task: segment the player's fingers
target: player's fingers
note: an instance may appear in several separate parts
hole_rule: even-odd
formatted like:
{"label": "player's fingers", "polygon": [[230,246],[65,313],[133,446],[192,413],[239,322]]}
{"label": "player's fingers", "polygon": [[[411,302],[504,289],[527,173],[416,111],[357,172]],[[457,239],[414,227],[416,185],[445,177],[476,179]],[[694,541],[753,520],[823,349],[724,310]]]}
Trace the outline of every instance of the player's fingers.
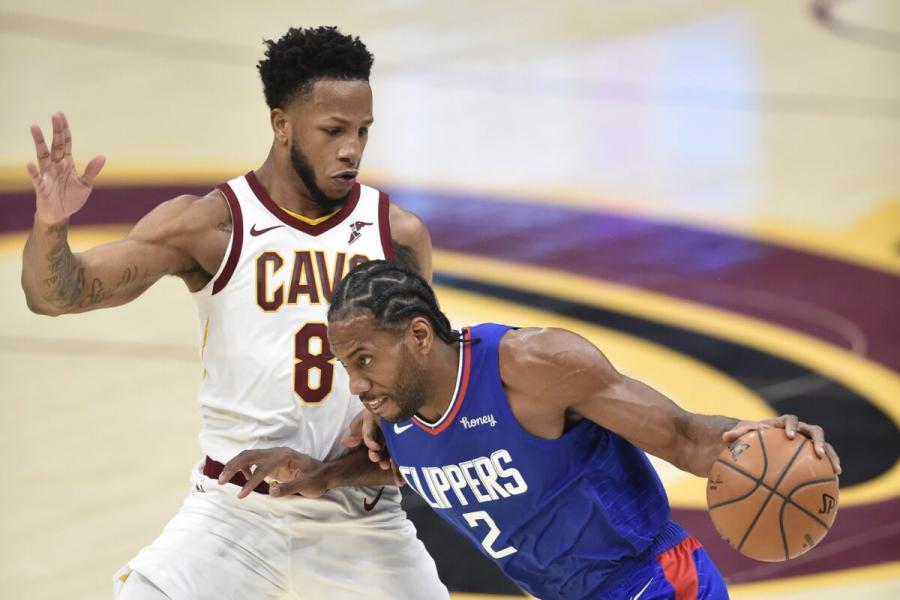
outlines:
{"label": "player's fingers", "polygon": [[26,169],[29,175],[36,190],[40,182],[40,173],[37,166],[33,163],[30,162],[26,164]]}
{"label": "player's fingers", "polygon": [[218,478],[218,482],[222,484],[226,483],[232,479],[237,472],[242,472],[247,476],[250,472],[250,466],[254,464],[258,458],[256,450],[246,450],[241,452],[230,460],[224,465],[223,469]]}
{"label": "player's fingers", "polygon": [[364,442],[369,449],[375,451],[379,451],[383,448],[380,443],[381,439],[381,431],[375,417],[369,413],[367,413],[362,423],[362,433]]}
{"label": "player's fingers", "polygon": [[782,415],[778,420],[778,426],[783,427],[788,438],[794,438],[798,430],[800,422],[796,415],[786,414],[788,415]]}
{"label": "player's fingers", "polygon": [[91,159],[85,168],[84,174],[82,175],[81,180],[84,185],[88,187],[92,187],[94,180],[100,172],[105,164],[106,158],[102,155],[97,155]]}
{"label": "player's fingers", "polygon": [[[296,494],[305,495],[304,490],[309,491],[308,480],[306,476],[302,473],[290,481],[282,481],[270,483],[269,488],[269,495],[278,497],[283,496],[288,496]],[[317,497],[319,493],[313,493],[312,497]]]}
{"label": "player's fingers", "polygon": [[405,483],[405,482],[399,470],[399,467],[395,461],[392,458],[389,462],[393,477],[394,482],[398,487],[402,487]]}
{"label": "player's fingers", "polygon": [[798,428],[803,434],[810,438],[814,446],[816,452],[819,457],[825,457],[825,436],[824,431],[820,426],[803,423],[799,423]]}
{"label": "player's fingers", "polygon": [[247,472],[244,472],[247,481],[242,488],[237,497],[242,499],[249,495],[254,489],[260,485],[269,474],[273,471],[275,466],[274,462],[268,461],[257,465],[253,472],[248,477]]}
{"label": "player's fingers", "polygon": [[833,447],[829,443],[825,443],[825,451],[833,467],[836,474],[839,475],[843,472],[842,471],[840,463],[840,459]]}
{"label": "player's fingers", "polygon": [[748,432],[757,428],[754,423],[746,422],[740,422],[733,428],[723,433],[722,438],[724,442],[729,444]]}
{"label": "player's fingers", "polygon": [[34,142],[38,164],[41,171],[44,171],[50,163],[50,151],[45,141],[41,128],[36,124],[32,124],[30,130]]}
{"label": "player's fingers", "polygon": [[57,162],[63,159],[65,146],[64,147],[63,136],[62,113],[54,113],[51,118],[52,124],[52,138],[50,152],[50,158],[51,162]]}
{"label": "player's fingers", "polygon": [[362,442],[362,437],[358,436],[354,436],[350,435],[352,436],[347,436],[341,439],[341,444],[348,448],[355,448],[359,446]]}
{"label": "player's fingers", "polygon": [[72,143],[71,134],[66,116],[63,112],[59,113],[61,119],[62,129],[63,156],[71,156],[72,152]]}

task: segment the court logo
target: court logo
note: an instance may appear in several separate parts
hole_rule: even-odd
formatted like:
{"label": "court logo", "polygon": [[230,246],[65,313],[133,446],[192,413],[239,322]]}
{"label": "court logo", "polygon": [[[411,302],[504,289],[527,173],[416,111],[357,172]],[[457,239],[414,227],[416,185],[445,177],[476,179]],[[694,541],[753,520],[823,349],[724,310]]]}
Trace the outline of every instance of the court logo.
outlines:
{"label": "court logo", "polygon": [[462,417],[459,422],[467,429],[473,428],[479,426],[488,425],[492,428],[496,426],[496,417],[492,414],[488,414],[470,420],[468,417]]}
{"label": "court logo", "polygon": [[363,227],[373,225],[369,222],[357,221],[350,225],[351,232],[350,237],[348,241],[348,245],[354,243],[361,235],[360,231]]}

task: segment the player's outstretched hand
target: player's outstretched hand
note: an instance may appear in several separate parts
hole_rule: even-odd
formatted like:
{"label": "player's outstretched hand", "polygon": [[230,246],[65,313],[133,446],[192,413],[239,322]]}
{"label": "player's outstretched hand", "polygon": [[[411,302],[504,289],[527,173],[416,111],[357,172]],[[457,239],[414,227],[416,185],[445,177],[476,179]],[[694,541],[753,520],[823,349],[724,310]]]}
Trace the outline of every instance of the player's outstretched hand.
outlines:
{"label": "player's outstretched hand", "polygon": [[368,450],[369,457],[372,462],[378,463],[381,468],[386,470],[391,468],[391,460],[385,445],[378,418],[367,410],[363,410],[351,422],[349,435],[341,440],[342,445],[349,448],[355,448],[364,444]]}
{"label": "player's outstretched hand", "polygon": [[51,146],[48,148],[40,127],[34,123],[30,128],[37,156],[37,164],[27,163],[26,168],[31,178],[36,193],[37,217],[46,224],[54,224],[64,220],[79,210],[85,203],[91,191],[94,180],[101,170],[106,160],[102,155],[94,156],[87,165],[83,175],[78,175],[72,155],[72,143],[71,134],[66,117],[61,111],[51,116],[53,133]]}
{"label": "player's outstretched hand", "polygon": [[297,493],[307,497],[321,497],[327,490],[324,474],[324,463],[287,447],[279,447],[267,449],[245,450],[230,460],[224,467],[218,479],[220,486],[228,482],[240,471],[248,480],[238,494],[238,498],[244,498],[265,480],[269,479],[269,493],[273,496],[286,496]]}
{"label": "player's outstretched hand", "polygon": [[796,415],[782,415],[776,418],[759,421],[741,421],[728,431],[723,434],[722,438],[725,443],[729,444],[746,433],[757,429],[780,428],[784,429],[786,436],[793,439],[798,432],[812,440],[816,454],[821,458],[828,457],[836,474],[841,475],[840,460],[833,447],[825,441],[824,431],[820,426],[808,424],[800,421]]}

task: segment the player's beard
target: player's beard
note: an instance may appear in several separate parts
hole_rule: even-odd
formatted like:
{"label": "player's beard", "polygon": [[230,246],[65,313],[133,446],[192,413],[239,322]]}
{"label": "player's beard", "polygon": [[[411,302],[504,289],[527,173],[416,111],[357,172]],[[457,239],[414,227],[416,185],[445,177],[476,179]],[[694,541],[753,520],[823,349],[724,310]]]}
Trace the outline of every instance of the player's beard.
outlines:
{"label": "player's beard", "polygon": [[420,407],[425,403],[428,386],[426,372],[417,365],[409,350],[403,345],[401,349],[400,367],[394,387],[392,398],[397,405],[398,409],[397,415],[385,416],[386,420],[393,422],[402,422],[408,420],[417,413]]}
{"label": "player's beard", "polygon": [[315,175],[307,158],[295,144],[291,142],[290,151],[290,156],[292,165],[295,171],[307,189],[312,200],[327,212],[333,212],[342,206],[347,200],[351,192],[348,191],[346,194],[336,199],[328,197],[317,185],[315,179]]}

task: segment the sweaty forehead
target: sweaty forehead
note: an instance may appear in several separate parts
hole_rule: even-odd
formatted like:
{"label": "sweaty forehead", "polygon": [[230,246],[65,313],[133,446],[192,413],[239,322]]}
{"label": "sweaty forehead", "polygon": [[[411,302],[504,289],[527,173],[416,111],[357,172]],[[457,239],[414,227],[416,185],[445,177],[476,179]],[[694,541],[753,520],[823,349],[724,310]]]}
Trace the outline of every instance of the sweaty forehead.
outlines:
{"label": "sweaty forehead", "polygon": [[330,321],[328,325],[328,337],[332,352],[337,356],[345,356],[363,344],[372,344],[377,334],[382,330],[376,327],[376,322],[371,314],[361,314],[357,313],[336,321]]}

